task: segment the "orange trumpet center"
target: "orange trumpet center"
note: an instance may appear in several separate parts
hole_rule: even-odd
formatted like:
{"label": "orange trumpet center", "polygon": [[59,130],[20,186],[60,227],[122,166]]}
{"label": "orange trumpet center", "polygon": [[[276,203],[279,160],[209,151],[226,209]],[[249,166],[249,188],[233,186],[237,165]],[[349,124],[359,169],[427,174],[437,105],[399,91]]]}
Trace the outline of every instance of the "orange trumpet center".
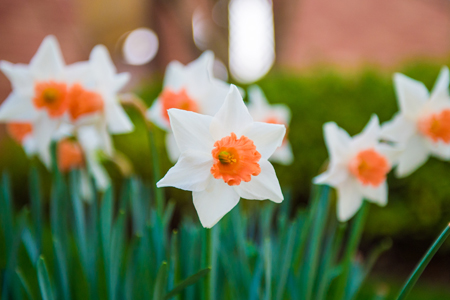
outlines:
{"label": "orange trumpet center", "polygon": [[83,152],[81,147],[78,142],[67,139],[61,140],[58,144],[57,149],[57,153],[58,167],[61,172],[65,173],[72,169],[84,167],[84,161]]}
{"label": "orange trumpet center", "polygon": [[22,143],[26,136],[27,136],[32,133],[32,125],[29,123],[19,123],[13,122],[7,124],[7,131],[10,136],[16,141],[19,143]]}
{"label": "orange trumpet center", "polygon": [[182,89],[178,92],[174,92],[169,89],[165,89],[160,96],[161,101],[162,105],[162,112],[165,119],[170,122],[168,113],[167,109],[175,108],[189,111],[198,112],[198,106],[196,102],[189,97],[185,89]]}
{"label": "orange trumpet center", "polygon": [[59,117],[66,112],[69,102],[67,95],[67,84],[53,81],[37,82],[35,88],[35,94],[33,100],[35,107],[39,109],[46,109],[50,117]]}
{"label": "orange trumpet center", "polygon": [[386,158],[373,149],[368,149],[358,153],[350,162],[349,167],[350,173],[354,175],[363,185],[371,185],[374,187],[376,187],[386,180],[386,176],[390,169],[390,166]]}
{"label": "orange trumpet center", "polygon": [[215,142],[212,152],[214,163],[211,169],[211,174],[217,179],[223,179],[225,183],[231,186],[240,184],[242,180],[245,182],[250,182],[252,174],[254,176],[260,175],[261,170],[260,166],[258,163],[262,155],[257,151],[253,141],[242,135],[238,140],[234,132],[229,135]]}
{"label": "orange trumpet center", "polygon": [[98,112],[103,110],[104,103],[102,98],[100,94],[90,91],[85,90],[80,84],[74,84],[70,89],[68,94],[69,102],[69,113],[73,121],[81,116],[86,114]]}
{"label": "orange trumpet center", "polygon": [[445,143],[450,143],[450,109],[447,109],[440,112],[441,113],[432,114],[419,120],[418,124],[418,128],[421,133],[429,138],[435,142],[442,141]]}

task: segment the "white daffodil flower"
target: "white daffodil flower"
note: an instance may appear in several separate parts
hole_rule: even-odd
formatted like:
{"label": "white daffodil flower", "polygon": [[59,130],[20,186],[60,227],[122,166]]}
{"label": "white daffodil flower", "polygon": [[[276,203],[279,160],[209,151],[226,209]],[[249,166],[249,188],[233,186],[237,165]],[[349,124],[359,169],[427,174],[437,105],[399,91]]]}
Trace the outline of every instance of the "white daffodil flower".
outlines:
{"label": "white daffodil flower", "polygon": [[284,198],[274,169],[268,159],[282,143],[286,130],[283,125],[254,122],[246,107],[236,86],[231,85],[229,93],[226,97],[224,104],[214,116],[201,115],[194,112],[176,109],[169,109],[170,122],[176,142],[182,154],[177,162],[157,184],[158,187],[172,186],[193,192],[193,201],[203,227],[211,228],[243,198],[260,200],[269,199],[279,204]]}
{"label": "white daffodil flower", "polygon": [[449,85],[449,71],[447,67],[443,67],[432,91],[431,96],[424,84],[399,73],[394,74],[394,80],[398,103],[400,110],[391,121],[385,123],[382,127],[382,138],[396,143],[404,150],[399,158],[396,174],[399,177],[404,177],[412,173],[426,162],[430,155],[446,160],[450,160],[450,101],[448,89]]}
{"label": "white daffodil flower", "polygon": [[[249,100],[248,109],[254,120],[258,122],[263,122],[275,124],[284,124],[288,130],[291,117],[290,109],[285,104],[278,104],[270,105],[267,100],[263,92],[259,86],[255,85],[249,87]],[[286,135],[281,146],[279,147],[269,159],[270,161],[279,163],[287,166],[293,162],[293,155],[291,146]]]}
{"label": "white daffodil flower", "polygon": [[0,121],[7,122],[27,122],[32,124],[37,150],[42,161],[49,167],[50,161],[49,147],[53,133],[56,131],[69,105],[67,97],[68,91],[68,84],[73,81],[71,68],[66,68],[58,43],[55,37],[51,36],[47,36],[43,41],[35,55],[31,60],[29,65],[19,64],[14,64],[4,61],[0,62],[0,68],[11,82],[13,90],[6,100],[0,105]]}
{"label": "white daffodil flower", "polygon": [[333,122],[329,122],[324,125],[325,142],[330,156],[329,166],[327,171],[314,178],[313,182],[316,184],[327,184],[337,189],[338,198],[337,209],[337,213],[338,219],[342,222],[349,220],[358,211],[362,204],[364,199],[382,206],[386,206],[388,192],[387,188],[386,177],[396,159],[398,152],[388,145],[379,142],[380,130],[379,121],[377,116],[374,114],[363,132],[351,138],[346,131],[340,128]]}
{"label": "white daffodil flower", "polygon": [[174,61],[169,64],[166,70],[162,92],[147,112],[148,119],[164,130],[168,132],[166,139],[166,147],[170,159],[175,162],[178,158],[180,153],[173,136],[169,117],[168,113],[168,109],[175,108],[212,116],[219,110],[229,90],[229,84],[217,79],[212,76],[212,68],[214,60],[214,54],[210,51],[205,51],[199,58],[185,66],[178,61]]}

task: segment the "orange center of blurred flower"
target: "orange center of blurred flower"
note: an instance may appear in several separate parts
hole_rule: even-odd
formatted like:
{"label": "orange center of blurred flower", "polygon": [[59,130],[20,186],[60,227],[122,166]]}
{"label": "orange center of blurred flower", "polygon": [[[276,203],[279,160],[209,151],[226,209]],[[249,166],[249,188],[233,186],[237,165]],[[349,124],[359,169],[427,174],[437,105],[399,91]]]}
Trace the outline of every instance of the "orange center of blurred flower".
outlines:
{"label": "orange center of blurred flower", "polygon": [[46,109],[50,117],[58,117],[65,113],[68,107],[69,103],[67,95],[67,86],[65,83],[61,83],[53,81],[37,82],[35,88],[35,94],[33,100],[35,107],[39,109]]}
{"label": "orange center of blurred flower", "polygon": [[19,123],[13,122],[7,124],[7,131],[10,136],[16,141],[19,143],[23,143],[22,142],[26,136],[32,133],[32,125],[29,123]]}
{"label": "orange center of blurred flower", "polygon": [[80,84],[74,84],[70,89],[68,93],[69,103],[69,113],[73,121],[81,116],[87,114],[98,112],[103,110],[104,103],[102,98],[100,94],[90,91],[85,90]]}
{"label": "orange center of blurred flower", "polygon": [[450,110],[447,109],[440,112],[441,113],[432,114],[419,120],[418,124],[418,128],[421,133],[429,138],[435,142],[442,141],[445,143],[450,143]]}
{"label": "orange center of blurred flower", "polygon": [[373,149],[369,149],[360,152],[350,161],[349,168],[350,172],[364,185],[371,185],[374,187],[376,187],[386,180],[386,176],[390,169],[390,166],[386,158],[377,152]]}
{"label": "orange center of blurred flower", "polygon": [[57,154],[58,166],[61,172],[65,173],[72,169],[84,167],[84,161],[83,152],[81,147],[78,142],[66,139],[62,140],[58,143],[57,150]]}
{"label": "orange center of blurred flower", "polygon": [[185,89],[182,89],[178,92],[174,92],[169,89],[165,89],[160,96],[162,103],[162,112],[165,119],[170,122],[168,113],[167,109],[175,108],[189,111],[198,112],[198,106],[196,102],[189,97]]}
{"label": "orange center of blurred flower", "polygon": [[288,133],[289,126],[288,128],[287,124],[286,124],[275,117],[269,117],[263,122],[271,124],[277,124],[284,125],[286,129],[286,132],[282,142],[284,145],[287,141]]}
{"label": "orange center of blurred flower", "polygon": [[212,152],[214,163],[211,169],[212,176],[217,179],[223,179],[225,183],[231,186],[240,184],[242,180],[245,182],[250,182],[252,174],[254,176],[260,175],[261,170],[260,166],[258,163],[262,155],[257,151],[253,141],[242,135],[238,140],[234,132],[229,135],[215,142]]}

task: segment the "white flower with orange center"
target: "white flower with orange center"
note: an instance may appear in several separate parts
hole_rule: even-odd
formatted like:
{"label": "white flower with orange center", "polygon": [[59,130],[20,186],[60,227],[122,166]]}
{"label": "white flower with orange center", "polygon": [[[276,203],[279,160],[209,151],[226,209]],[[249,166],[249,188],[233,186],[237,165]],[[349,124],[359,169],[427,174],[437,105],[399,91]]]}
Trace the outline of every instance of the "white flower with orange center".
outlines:
{"label": "white flower with orange center", "polygon": [[398,152],[390,146],[379,142],[380,129],[378,117],[374,114],[363,132],[351,138],[346,131],[340,128],[333,122],[324,124],[324,132],[326,145],[330,156],[330,161],[327,171],[314,178],[314,184],[327,184],[337,189],[338,196],[337,213],[338,219],[343,222],[349,220],[359,209],[362,204],[364,199],[382,206],[387,205],[387,196],[388,192],[387,188],[386,177],[396,159]]}
{"label": "white flower with orange center", "polygon": [[404,177],[410,174],[425,163],[431,155],[446,160],[450,160],[450,101],[448,89],[449,85],[449,71],[447,67],[443,67],[433,89],[431,95],[428,91],[424,84],[420,82],[398,73],[394,75],[394,80],[398,103],[400,110],[391,121],[384,123],[382,127],[382,138],[389,141],[397,143],[397,146],[402,149],[396,170],[397,176]]}
{"label": "white flower with orange center", "polygon": [[273,167],[268,159],[281,144],[286,130],[283,125],[254,122],[246,107],[236,86],[232,85],[223,105],[214,117],[177,109],[169,110],[170,121],[174,136],[181,153],[177,162],[157,184],[158,187],[172,186],[193,192],[193,202],[203,226],[209,228],[213,226],[238,203],[240,198],[261,200],[268,199],[278,203],[284,199]]}
{"label": "white flower with orange center", "polygon": [[[259,86],[255,85],[250,87],[248,92],[249,98],[248,110],[255,121],[276,124],[282,124],[286,126],[288,132],[289,125],[291,117],[290,109],[285,104],[275,104],[273,105],[269,104],[263,92]],[[286,134],[282,144],[274,153],[269,160],[275,162],[285,165],[290,165],[293,161],[293,155],[291,146]]]}
{"label": "white flower with orange center", "polygon": [[169,133],[166,136],[166,146],[169,157],[172,161],[176,161],[180,155],[180,151],[177,146],[172,133],[168,110],[172,108],[180,109],[195,112],[212,116],[219,110],[229,90],[229,84],[217,79],[212,76],[212,68],[214,60],[214,54],[210,51],[206,51],[196,60],[185,66],[177,61],[171,62],[167,67],[163,86],[163,90],[159,96],[148,111],[147,114],[148,119]]}
{"label": "white flower with orange center", "polygon": [[19,64],[14,64],[4,61],[0,62],[0,68],[11,82],[13,90],[6,100],[0,105],[0,121],[11,122],[27,122],[32,124],[37,150],[44,163],[50,165],[49,145],[53,134],[56,130],[61,122],[69,107],[70,84],[74,80],[73,76],[78,73],[78,66],[70,67],[66,67],[57,42],[53,36],[48,36],[44,40],[35,55],[31,60],[29,65]]}

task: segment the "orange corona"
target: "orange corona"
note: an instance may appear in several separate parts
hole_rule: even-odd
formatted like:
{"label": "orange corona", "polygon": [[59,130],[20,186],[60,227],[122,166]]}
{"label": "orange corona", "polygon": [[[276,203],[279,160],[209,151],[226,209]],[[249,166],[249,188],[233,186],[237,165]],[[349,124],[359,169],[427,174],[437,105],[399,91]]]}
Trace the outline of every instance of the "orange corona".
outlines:
{"label": "orange corona", "polygon": [[165,89],[160,96],[162,107],[162,112],[165,119],[170,123],[169,116],[167,110],[173,108],[175,108],[189,111],[198,112],[198,107],[197,102],[190,98],[185,89],[182,89],[178,92],[174,92],[169,89]]}
{"label": "orange corona", "polygon": [[386,158],[373,149],[368,149],[358,153],[351,161],[349,165],[350,173],[354,175],[363,185],[370,185],[374,187],[378,187],[382,182],[386,180],[386,176],[390,169],[390,166]]}
{"label": "orange corona", "polygon": [[58,144],[57,149],[57,153],[58,167],[61,172],[65,173],[72,169],[80,168],[84,166],[84,161],[83,152],[78,142],[67,139],[61,140]]}
{"label": "orange corona", "polygon": [[450,110],[446,109],[439,113],[433,114],[424,118],[420,119],[418,123],[418,128],[421,133],[429,138],[435,142],[442,141],[445,143],[450,143]]}
{"label": "orange corona", "polygon": [[233,132],[231,135],[225,137],[220,140],[215,142],[212,152],[214,163],[211,169],[212,176],[217,179],[223,179],[225,183],[231,186],[236,185],[240,185],[241,181],[248,182],[251,180],[251,175],[256,176],[260,174],[261,170],[260,166],[258,163],[261,157],[260,153],[257,151],[253,141],[242,135],[239,140]]}
{"label": "orange corona", "polygon": [[50,117],[59,117],[63,115],[68,109],[67,84],[53,81],[37,82],[34,89],[35,93],[33,101],[36,108],[41,109],[45,109]]}
{"label": "orange corona", "polygon": [[103,100],[100,94],[90,91],[86,90],[79,84],[74,84],[70,89],[68,94],[69,102],[69,114],[73,121],[84,115],[97,112],[102,111],[104,105]]}
{"label": "orange corona", "polygon": [[13,122],[7,124],[7,131],[10,136],[19,143],[22,143],[26,136],[27,136],[32,133],[32,125],[29,123],[19,123]]}

